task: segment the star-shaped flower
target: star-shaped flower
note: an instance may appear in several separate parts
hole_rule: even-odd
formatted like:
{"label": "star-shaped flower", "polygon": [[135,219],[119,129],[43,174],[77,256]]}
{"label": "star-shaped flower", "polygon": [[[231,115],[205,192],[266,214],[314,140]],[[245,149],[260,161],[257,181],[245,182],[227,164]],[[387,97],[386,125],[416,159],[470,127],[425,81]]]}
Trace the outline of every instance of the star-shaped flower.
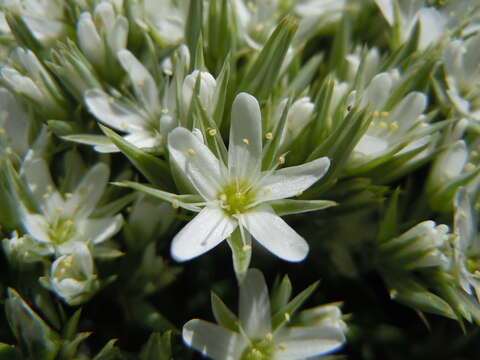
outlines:
{"label": "star-shaped flower", "polygon": [[[272,253],[285,260],[294,262],[303,260],[306,256],[309,248],[305,240],[277,215],[272,207],[281,200],[298,195],[320,179],[328,170],[330,163],[329,159],[325,157],[301,165],[278,170],[274,168],[262,172],[262,127],[261,114],[258,102],[253,96],[241,92],[233,102],[227,165],[222,159],[217,158],[196,133],[181,127],[174,129],[169,136],[168,145],[171,160],[204,200],[197,205],[203,207],[198,215],[174,237],[171,249],[172,256],[179,261],[186,261],[207,252],[228,237],[239,227],[244,245],[249,248],[249,234]],[[281,156],[279,163],[285,161]]]}

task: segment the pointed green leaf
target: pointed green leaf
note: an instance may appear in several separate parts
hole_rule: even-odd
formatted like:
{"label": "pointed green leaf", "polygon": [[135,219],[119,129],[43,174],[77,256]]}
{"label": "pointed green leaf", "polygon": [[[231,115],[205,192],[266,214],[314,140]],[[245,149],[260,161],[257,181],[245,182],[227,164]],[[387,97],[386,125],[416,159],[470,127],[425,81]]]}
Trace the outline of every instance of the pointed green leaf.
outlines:
{"label": "pointed green leaf", "polygon": [[211,305],[214,316],[217,323],[223,327],[235,332],[239,332],[239,321],[235,314],[231,311],[217,295],[213,292],[211,292]]}
{"label": "pointed green leaf", "polygon": [[275,314],[276,313],[287,305],[292,293],[292,287],[291,282],[288,276],[289,275],[285,275],[281,281],[281,282],[277,284],[272,291],[271,300],[271,312]]}
{"label": "pointed green leaf", "polygon": [[278,215],[282,216],[285,215],[295,214],[314,211],[321,210],[334,206],[338,205],[336,202],[327,200],[305,200],[285,199],[269,202],[269,203]]}

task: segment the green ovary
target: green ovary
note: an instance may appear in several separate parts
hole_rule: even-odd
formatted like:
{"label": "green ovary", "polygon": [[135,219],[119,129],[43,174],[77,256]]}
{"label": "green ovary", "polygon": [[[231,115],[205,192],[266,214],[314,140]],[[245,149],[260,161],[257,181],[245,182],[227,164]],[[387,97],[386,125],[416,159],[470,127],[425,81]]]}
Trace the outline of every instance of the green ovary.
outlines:
{"label": "green ovary", "polygon": [[244,350],[240,359],[243,360],[269,360],[273,359],[274,349],[272,342],[268,338],[252,341],[252,345]]}
{"label": "green ovary", "polygon": [[223,190],[218,194],[217,199],[221,201],[222,207],[227,214],[231,215],[245,212],[248,206],[253,203],[256,199],[256,191],[253,190],[248,182],[242,181],[236,181],[224,186]]}
{"label": "green ovary", "polygon": [[69,218],[63,217],[59,217],[49,225],[48,230],[48,234],[50,238],[53,242],[57,244],[61,244],[69,240],[75,235],[76,231],[75,225],[73,221]]}

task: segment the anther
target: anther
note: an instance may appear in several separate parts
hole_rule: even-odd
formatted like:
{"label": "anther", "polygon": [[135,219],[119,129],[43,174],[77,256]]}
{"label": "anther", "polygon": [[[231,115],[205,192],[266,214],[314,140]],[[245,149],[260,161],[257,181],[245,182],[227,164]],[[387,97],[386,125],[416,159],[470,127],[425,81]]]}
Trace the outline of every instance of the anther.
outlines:
{"label": "anther", "polygon": [[268,140],[272,140],[273,139],[273,135],[272,132],[268,132],[265,134],[265,138]]}
{"label": "anther", "polygon": [[243,138],[242,141],[244,144],[249,145],[250,143],[248,139],[247,138]]}
{"label": "anther", "polygon": [[392,131],[395,131],[399,129],[399,127],[398,122],[395,121],[393,122],[389,125],[389,129]]}
{"label": "anther", "polygon": [[172,206],[172,208],[177,209],[180,207],[180,204],[178,200],[173,200],[171,204]]}
{"label": "anther", "polygon": [[144,82],[142,81],[137,81],[136,84],[137,87],[143,87],[144,86]]}
{"label": "anther", "polygon": [[469,162],[468,162],[465,167],[466,170],[468,171],[472,171],[476,169],[476,167],[473,163]]}
{"label": "anther", "polygon": [[194,149],[190,148],[187,150],[187,154],[191,156],[195,156],[196,155],[196,151]]}
{"label": "anther", "polygon": [[246,252],[251,250],[252,249],[251,245],[244,245],[242,248],[243,251]]}
{"label": "anther", "polygon": [[283,155],[281,156],[279,156],[278,160],[279,164],[284,164],[285,162],[285,156]]}
{"label": "anther", "polygon": [[217,130],[215,129],[210,129],[209,128],[208,133],[210,136],[215,136],[217,134]]}
{"label": "anther", "polygon": [[285,313],[284,316],[286,321],[290,321],[291,317],[289,313]]}
{"label": "anther", "polygon": [[382,111],[381,113],[380,111],[380,117],[384,119],[388,118],[390,115],[390,113],[386,111]]}
{"label": "anther", "polygon": [[386,129],[388,128],[388,124],[384,121],[382,121],[379,123],[379,127],[382,129]]}
{"label": "anther", "polygon": [[371,118],[378,118],[380,114],[379,111],[375,110],[376,111],[373,111],[371,116],[373,117]]}

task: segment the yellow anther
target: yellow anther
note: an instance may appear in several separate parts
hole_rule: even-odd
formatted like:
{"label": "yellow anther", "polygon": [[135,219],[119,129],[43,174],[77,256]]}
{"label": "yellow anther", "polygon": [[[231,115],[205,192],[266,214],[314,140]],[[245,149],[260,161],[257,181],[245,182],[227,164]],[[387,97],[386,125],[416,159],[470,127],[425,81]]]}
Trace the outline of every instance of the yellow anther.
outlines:
{"label": "yellow anther", "polygon": [[273,139],[273,135],[272,132],[268,132],[265,134],[265,138],[268,140],[272,140]]}
{"label": "yellow anther", "polygon": [[477,168],[476,167],[473,163],[469,162],[468,162],[465,167],[465,170],[469,171],[473,171]]}
{"label": "yellow anther", "polygon": [[136,84],[137,87],[143,87],[144,86],[144,82],[142,81],[137,81]]}
{"label": "yellow anther", "polygon": [[180,206],[180,204],[178,200],[173,200],[171,204],[174,209],[178,209]]}
{"label": "yellow anther", "polygon": [[243,251],[246,252],[251,250],[252,249],[251,245],[244,245],[242,248]]}
{"label": "yellow anther", "polygon": [[379,127],[382,129],[386,129],[388,128],[388,124],[384,121],[382,121],[379,123]]}
{"label": "yellow anther", "polygon": [[169,109],[167,108],[162,108],[161,111],[162,114],[167,114],[169,111]]}
{"label": "yellow anther", "polygon": [[65,193],[65,198],[70,199],[73,195],[74,194],[67,192],[69,193]]}
{"label": "yellow anther", "polygon": [[172,74],[174,73],[170,70],[166,69],[163,70],[165,71],[163,71],[165,75],[170,76],[174,75]]}
{"label": "yellow anther", "polygon": [[187,150],[187,154],[191,156],[195,156],[196,155],[196,151],[194,149],[190,148]]}
{"label": "yellow anther", "polygon": [[220,197],[221,202],[222,201],[226,201],[227,199],[227,198],[226,194],[221,194]]}
{"label": "yellow anther", "polygon": [[376,111],[373,111],[371,116],[373,117],[371,118],[378,118],[380,114],[379,111],[375,110]]}
{"label": "yellow anther", "polygon": [[390,115],[390,113],[386,111],[382,111],[381,113],[380,111],[380,117],[384,119],[388,118]]}
{"label": "yellow anther", "polygon": [[266,338],[268,341],[272,341],[273,337],[273,334],[269,332],[269,333],[266,334]]}
{"label": "yellow anther", "polygon": [[285,313],[284,316],[286,321],[290,321],[291,317],[289,313]]}
{"label": "yellow anther", "polygon": [[375,121],[371,121],[369,125],[369,127],[373,128],[374,127],[376,126],[376,122]]}
{"label": "yellow anther", "polygon": [[393,122],[390,124],[389,123],[389,128],[391,131],[395,131],[399,129],[399,126],[397,122],[395,121]]}
{"label": "yellow anther", "polygon": [[248,139],[247,138],[243,138],[245,139],[242,139],[242,142],[247,145],[251,144],[250,143]]}
{"label": "yellow anther", "polygon": [[217,130],[212,128],[213,129],[209,129],[208,132],[208,134],[211,136],[215,136],[217,134]]}
{"label": "yellow anther", "polygon": [[285,162],[285,156],[283,155],[279,157],[278,160],[279,164],[284,164]]}

